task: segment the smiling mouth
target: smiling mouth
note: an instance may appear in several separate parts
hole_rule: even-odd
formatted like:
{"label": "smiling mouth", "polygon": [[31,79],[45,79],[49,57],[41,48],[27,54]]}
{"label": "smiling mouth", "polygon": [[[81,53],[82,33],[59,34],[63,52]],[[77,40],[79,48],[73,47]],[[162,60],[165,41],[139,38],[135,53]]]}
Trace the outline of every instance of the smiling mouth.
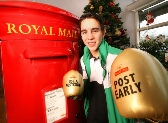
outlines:
{"label": "smiling mouth", "polygon": [[92,47],[96,45],[96,42],[88,42],[88,44],[91,48]]}

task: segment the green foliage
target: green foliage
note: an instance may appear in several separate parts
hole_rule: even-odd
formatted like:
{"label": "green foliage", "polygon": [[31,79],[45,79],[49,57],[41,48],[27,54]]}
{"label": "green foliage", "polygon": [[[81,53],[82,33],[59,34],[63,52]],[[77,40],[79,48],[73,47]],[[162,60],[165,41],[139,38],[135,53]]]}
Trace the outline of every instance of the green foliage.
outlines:
{"label": "green foliage", "polygon": [[[84,13],[89,12],[93,12],[99,14],[99,15],[102,19],[104,23],[104,25],[106,29],[106,33],[105,38],[108,43],[112,46],[122,49],[125,49],[126,47],[130,47],[130,39],[128,36],[127,38],[126,29],[123,29],[123,22],[121,22],[121,17],[119,17],[119,16],[121,12],[121,8],[119,7],[119,3],[115,4],[113,0],[91,0],[90,4],[86,5],[84,8],[83,14]],[[116,28],[118,28],[121,34],[120,35],[116,35],[115,32],[116,32]],[[102,11],[100,11],[100,7],[102,7]],[[91,8],[92,7],[94,8]]]}
{"label": "green foliage", "polygon": [[165,53],[168,52],[168,40],[166,40],[166,41],[162,43],[155,40],[151,40],[147,41],[141,41],[136,47],[147,52],[157,58],[168,71],[168,62],[165,61]]}

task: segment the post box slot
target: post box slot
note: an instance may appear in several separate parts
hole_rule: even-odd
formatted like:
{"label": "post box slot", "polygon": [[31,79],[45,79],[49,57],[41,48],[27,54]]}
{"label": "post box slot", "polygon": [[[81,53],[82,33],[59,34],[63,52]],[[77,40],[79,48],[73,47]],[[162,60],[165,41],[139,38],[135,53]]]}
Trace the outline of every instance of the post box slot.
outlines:
{"label": "post box slot", "polygon": [[27,59],[38,58],[54,57],[64,56],[68,56],[73,55],[73,53],[71,49],[66,47],[65,48],[59,47],[53,47],[55,48],[51,47],[37,47],[35,48],[27,49],[23,52],[22,56],[23,54],[23,57]]}

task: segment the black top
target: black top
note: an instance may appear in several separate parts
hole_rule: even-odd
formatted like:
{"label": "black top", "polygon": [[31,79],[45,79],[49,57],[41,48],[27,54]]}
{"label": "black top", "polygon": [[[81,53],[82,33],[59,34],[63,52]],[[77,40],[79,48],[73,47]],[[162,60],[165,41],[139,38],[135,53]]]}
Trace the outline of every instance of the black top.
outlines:
{"label": "black top", "polygon": [[88,123],[108,123],[108,116],[107,109],[106,98],[104,90],[103,84],[99,84],[98,82],[90,82],[90,93],[89,91],[90,97],[90,103],[88,115]]}
{"label": "black top", "polygon": [[[90,99],[89,99],[90,101],[88,113],[87,123],[108,123],[108,115],[107,108],[106,97],[104,88],[103,84],[101,84],[97,83],[99,82],[93,81],[89,83],[90,88],[89,91],[89,95]],[[82,68],[80,64],[79,67],[79,71],[82,75]]]}

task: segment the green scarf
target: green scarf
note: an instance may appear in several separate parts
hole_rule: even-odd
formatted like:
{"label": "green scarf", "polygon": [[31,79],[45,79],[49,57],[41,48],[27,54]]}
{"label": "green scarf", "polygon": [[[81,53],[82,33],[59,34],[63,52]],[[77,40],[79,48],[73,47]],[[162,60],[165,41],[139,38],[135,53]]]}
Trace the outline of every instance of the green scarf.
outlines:
{"label": "green scarf", "polygon": [[[85,110],[85,114],[87,117],[88,111],[87,113],[89,106],[89,89],[90,91],[89,87],[91,86],[89,86],[90,80],[89,82],[91,73],[90,64],[90,52],[87,46],[85,46],[84,50],[83,61],[86,67],[86,71],[88,78],[89,79],[84,80],[85,84],[83,85],[85,85],[85,89],[83,90],[85,90],[85,94],[86,98],[84,104]],[[109,46],[107,42],[103,39],[99,47],[99,57],[101,64],[101,65],[103,69],[103,73],[102,74],[104,78],[106,74],[106,70],[104,68],[106,64],[106,59],[108,54]]]}

